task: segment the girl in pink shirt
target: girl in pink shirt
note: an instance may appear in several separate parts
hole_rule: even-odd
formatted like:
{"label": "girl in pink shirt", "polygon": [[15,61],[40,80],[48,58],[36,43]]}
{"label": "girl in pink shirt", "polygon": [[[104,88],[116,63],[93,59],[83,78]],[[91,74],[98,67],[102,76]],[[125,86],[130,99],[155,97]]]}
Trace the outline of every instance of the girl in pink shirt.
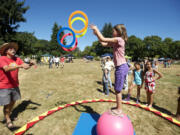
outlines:
{"label": "girl in pink shirt", "polygon": [[94,33],[98,38],[102,45],[102,46],[107,47],[113,47],[114,63],[116,68],[115,75],[115,88],[114,88],[116,92],[116,99],[117,107],[111,109],[111,113],[117,115],[121,115],[122,117],[122,94],[121,92],[123,88],[124,81],[128,72],[129,69],[125,59],[124,53],[125,55],[125,42],[126,42],[128,38],[125,26],[123,24],[119,24],[115,26],[114,25],[113,32],[113,37],[111,38],[105,38],[101,33],[97,27],[98,26],[92,25],[90,25],[90,27],[93,31]]}

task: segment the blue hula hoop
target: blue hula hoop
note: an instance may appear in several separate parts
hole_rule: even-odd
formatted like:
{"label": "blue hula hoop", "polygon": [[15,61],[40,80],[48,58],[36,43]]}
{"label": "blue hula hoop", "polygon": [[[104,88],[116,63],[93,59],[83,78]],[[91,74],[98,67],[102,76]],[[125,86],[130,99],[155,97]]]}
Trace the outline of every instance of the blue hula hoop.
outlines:
{"label": "blue hula hoop", "polygon": [[[65,48],[69,48],[73,46],[75,42],[76,37],[74,31],[68,27],[64,27],[60,29],[57,34],[57,41],[59,44],[60,45]],[[72,40],[71,44],[67,45],[62,44],[60,41],[59,37],[62,31],[65,31],[63,30],[67,30],[71,31],[71,32],[73,36],[73,42]]]}

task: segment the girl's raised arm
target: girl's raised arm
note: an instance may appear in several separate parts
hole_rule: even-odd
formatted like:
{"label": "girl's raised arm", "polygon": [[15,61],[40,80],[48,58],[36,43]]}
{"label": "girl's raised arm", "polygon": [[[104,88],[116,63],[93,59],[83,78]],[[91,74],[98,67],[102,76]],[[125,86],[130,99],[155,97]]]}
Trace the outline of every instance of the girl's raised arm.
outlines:
{"label": "girl's raised arm", "polygon": [[112,47],[112,44],[105,42],[100,42],[103,47]]}
{"label": "girl's raised arm", "polygon": [[94,33],[98,38],[100,42],[111,43],[117,43],[118,41],[118,39],[116,37],[112,38],[105,38],[101,33],[97,27],[98,26],[92,25],[90,25],[90,27],[93,31]]}

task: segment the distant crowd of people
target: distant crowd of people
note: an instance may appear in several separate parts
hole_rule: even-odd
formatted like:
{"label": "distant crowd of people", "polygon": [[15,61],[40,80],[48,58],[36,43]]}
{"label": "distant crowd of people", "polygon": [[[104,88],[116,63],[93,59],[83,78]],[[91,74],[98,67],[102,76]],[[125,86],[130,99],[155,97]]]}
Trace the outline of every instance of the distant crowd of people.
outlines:
{"label": "distant crowd of people", "polygon": [[58,67],[59,69],[59,65],[61,68],[64,68],[64,65],[65,61],[69,63],[73,63],[73,58],[72,57],[68,57],[66,60],[66,56],[65,58],[62,54],[61,57],[56,56],[54,57],[50,56],[49,58],[48,56],[49,69],[53,68],[53,63],[57,69]]}
{"label": "distant crowd of people", "polygon": [[49,57],[48,59],[49,65],[49,69],[53,68],[53,64],[55,64],[55,67],[58,68],[59,68],[60,65],[62,69],[63,68],[64,68],[65,57],[63,56],[59,57],[55,56],[57,57]]}

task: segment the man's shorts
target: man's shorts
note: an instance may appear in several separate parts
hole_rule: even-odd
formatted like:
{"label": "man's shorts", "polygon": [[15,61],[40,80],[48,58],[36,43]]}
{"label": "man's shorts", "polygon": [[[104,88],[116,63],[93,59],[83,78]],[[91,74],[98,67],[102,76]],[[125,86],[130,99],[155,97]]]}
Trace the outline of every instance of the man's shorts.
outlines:
{"label": "man's shorts", "polygon": [[19,87],[15,87],[17,88],[2,89],[0,89],[0,106],[8,105],[9,104],[13,101],[15,101],[21,98],[21,96],[20,92]]}

